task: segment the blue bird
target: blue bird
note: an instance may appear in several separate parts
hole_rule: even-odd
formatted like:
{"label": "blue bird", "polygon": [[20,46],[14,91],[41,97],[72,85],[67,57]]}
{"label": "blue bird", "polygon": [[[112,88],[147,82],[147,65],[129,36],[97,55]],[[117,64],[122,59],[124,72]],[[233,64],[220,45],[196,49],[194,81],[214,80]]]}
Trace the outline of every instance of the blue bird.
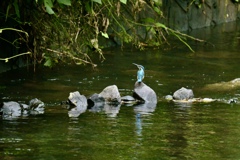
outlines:
{"label": "blue bird", "polygon": [[137,76],[137,80],[139,83],[142,82],[143,78],[144,80],[144,67],[141,65],[139,65],[135,63],[132,63],[137,66],[139,70],[138,69]]}

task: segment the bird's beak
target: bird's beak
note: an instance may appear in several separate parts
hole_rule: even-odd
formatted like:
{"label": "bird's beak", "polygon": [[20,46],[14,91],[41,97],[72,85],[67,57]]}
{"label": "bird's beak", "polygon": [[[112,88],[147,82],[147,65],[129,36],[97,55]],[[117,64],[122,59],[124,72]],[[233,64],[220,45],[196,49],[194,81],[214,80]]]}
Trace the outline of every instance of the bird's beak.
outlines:
{"label": "bird's beak", "polygon": [[136,65],[139,69],[139,65],[135,63],[132,64]]}

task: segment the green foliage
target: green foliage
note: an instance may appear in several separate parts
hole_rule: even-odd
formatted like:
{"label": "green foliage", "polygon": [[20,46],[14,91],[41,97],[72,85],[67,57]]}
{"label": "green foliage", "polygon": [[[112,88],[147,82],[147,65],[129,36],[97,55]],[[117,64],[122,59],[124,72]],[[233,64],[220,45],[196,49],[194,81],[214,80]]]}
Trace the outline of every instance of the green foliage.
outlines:
{"label": "green foliage", "polygon": [[[105,40],[121,45],[130,44],[140,49],[144,49],[144,47],[160,47],[170,43],[167,42],[167,36],[172,35],[181,41],[192,51],[191,47],[187,43],[185,38],[192,38],[179,32],[172,30],[159,21],[164,18],[161,9],[161,4],[159,1],[135,0],[130,1],[124,0],[43,0],[27,1],[21,2],[17,0],[13,0],[8,4],[6,15],[6,20],[9,16],[10,10],[13,5],[15,11],[16,17],[21,18],[20,24],[30,23],[33,48],[32,49],[33,57],[35,61],[40,63],[43,62],[44,66],[52,67],[55,63],[62,62],[80,64],[90,64],[95,67],[95,64],[91,61],[90,54],[95,52],[99,54],[101,60],[104,60],[103,50],[102,52],[103,44],[100,43]],[[150,13],[151,17],[145,17],[146,10]],[[28,6],[29,10],[25,10],[24,6]]]}
{"label": "green foliage", "polygon": [[[46,8],[46,12],[49,14],[54,14],[53,7],[54,7],[53,4],[54,0],[43,0],[45,8]],[[71,6],[71,0],[57,0],[58,3],[61,4],[68,6]]]}

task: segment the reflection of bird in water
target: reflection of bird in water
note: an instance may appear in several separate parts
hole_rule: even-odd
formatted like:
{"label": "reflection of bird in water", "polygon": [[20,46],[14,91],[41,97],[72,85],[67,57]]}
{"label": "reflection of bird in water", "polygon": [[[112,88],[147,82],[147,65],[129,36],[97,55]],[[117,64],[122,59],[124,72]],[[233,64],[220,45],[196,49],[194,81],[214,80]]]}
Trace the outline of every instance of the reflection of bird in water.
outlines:
{"label": "reflection of bird in water", "polygon": [[142,132],[142,128],[141,115],[142,114],[138,113],[136,115],[136,132],[138,136],[139,136],[143,135],[141,134]]}
{"label": "reflection of bird in water", "polygon": [[139,70],[138,69],[137,76],[137,80],[139,83],[142,82],[143,78],[144,80],[144,67],[141,65],[139,65],[135,63],[132,63],[137,66]]}

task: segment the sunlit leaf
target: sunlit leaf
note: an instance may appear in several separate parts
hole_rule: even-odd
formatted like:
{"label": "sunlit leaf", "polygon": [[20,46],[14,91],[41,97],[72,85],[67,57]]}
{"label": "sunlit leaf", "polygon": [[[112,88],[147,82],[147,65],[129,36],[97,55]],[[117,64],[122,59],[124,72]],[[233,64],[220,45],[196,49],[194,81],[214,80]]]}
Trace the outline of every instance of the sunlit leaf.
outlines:
{"label": "sunlit leaf", "polygon": [[54,14],[54,11],[52,10],[53,4],[51,0],[44,0],[44,5],[48,14]]}
{"label": "sunlit leaf", "polygon": [[8,62],[8,58],[6,58],[5,60],[6,64]]}
{"label": "sunlit leaf", "polygon": [[103,33],[101,30],[101,35],[106,38],[110,38],[109,37],[107,33]]}
{"label": "sunlit leaf", "polygon": [[127,0],[120,0],[121,3],[126,4],[127,2]]}
{"label": "sunlit leaf", "polygon": [[76,62],[76,65],[81,65],[83,63],[79,61],[80,62]]}
{"label": "sunlit leaf", "polygon": [[47,13],[50,14],[54,14],[54,12],[51,7],[47,6],[45,6],[46,8]]}
{"label": "sunlit leaf", "polygon": [[158,22],[154,24],[156,25],[156,27],[166,28],[167,27],[163,24]]}
{"label": "sunlit leaf", "polygon": [[97,3],[102,4],[102,1],[100,0],[92,0],[92,1]]}
{"label": "sunlit leaf", "polygon": [[46,56],[44,56],[44,57],[46,61],[45,60],[44,66],[48,67],[52,67],[52,61],[50,57]]}
{"label": "sunlit leaf", "polygon": [[71,6],[71,0],[57,0],[58,3],[66,5]]}

